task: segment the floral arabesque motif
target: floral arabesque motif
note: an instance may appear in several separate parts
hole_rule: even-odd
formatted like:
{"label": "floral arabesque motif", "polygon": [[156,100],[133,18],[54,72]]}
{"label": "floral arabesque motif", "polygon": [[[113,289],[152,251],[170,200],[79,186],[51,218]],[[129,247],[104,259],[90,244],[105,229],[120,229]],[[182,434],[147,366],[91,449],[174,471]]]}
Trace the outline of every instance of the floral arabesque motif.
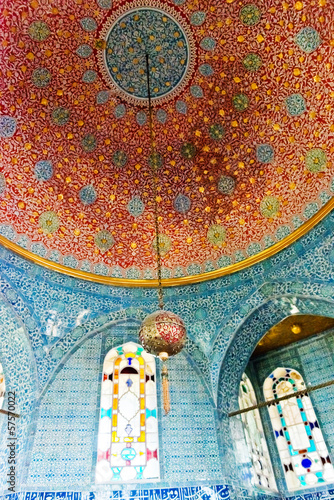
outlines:
{"label": "floral arabesque motif", "polygon": [[50,84],[52,76],[50,71],[48,69],[44,68],[38,68],[33,71],[32,76],[32,81],[34,85],[38,88],[42,88],[46,87]]}
{"label": "floral arabesque motif", "polygon": [[256,155],[259,162],[267,164],[267,163],[271,163],[274,159],[275,151],[274,153],[274,148],[269,144],[261,144],[256,146]]}
{"label": "floral arabesque motif", "polygon": [[[151,80],[151,93],[153,98],[160,97],[169,93],[177,87],[185,75],[187,68],[189,53],[187,38],[178,22],[168,14],[152,8],[139,8],[133,12],[125,13],[112,27],[107,37],[105,58],[110,77],[115,86],[131,96],[141,99],[147,99],[146,59],[145,53],[149,54],[149,61]],[[130,55],[128,47],[132,47]],[[122,42],[127,39],[126,45]]]}
{"label": "floral arabesque motif", "polygon": [[81,202],[85,205],[89,205],[93,204],[96,200],[97,196],[94,186],[90,185],[89,185],[82,187],[80,191],[79,190],[79,195]]}
{"label": "floral arabesque motif", "polygon": [[327,157],[326,153],[323,149],[319,148],[315,148],[308,150],[305,156],[305,163],[306,167],[310,172],[314,173],[318,173],[326,169],[327,163]]}
{"label": "floral arabesque motif", "polygon": [[254,53],[250,53],[245,56],[245,57],[242,62],[246,70],[251,72],[255,72],[259,70],[262,65],[262,60],[260,56],[258,54]]}
{"label": "floral arabesque motif", "polygon": [[31,23],[28,29],[29,36],[30,36],[32,40],[38,41],[40,42],[45,40],[49,37],[50,33],[50,29],[49,26],[43,21],[39,20]]}
{"label": "floral arabesque motif", "polygon": [[299,47],[302,50],[307,53],[311,53],[315,51],[319,46],[322,42],[319,34],[317,30],[313,28],[308,26],[309,27],[302,28],[298,33],[295,38],[295,42]]}
{"label": "floral arabesque motif", "polygon": [[223,194],[227,195],[231,195],[233,192],[235,188],[236,183],[234,177],[224,175],[219,178],[218,185],[218,190]]}
{"label": "floral arabesque motif", "polygon": [[143,212],[145,208],[145,206],[140,197],[136,196],[129,201],[129,202],[127,206],[128,212],[135,217],[136,217],[140,216]]}
{"label": "floral arabesque motif", "polygon": [[297,93],[289,96],[285,100],[288,113],[292,116],[299,116],[305,112],[306,108],[306,103],[304,98],[301,94]]}
{"label": "floral arabesque motif", "polygon": [[124,167],[127,163],[127,157],[126,153],[122,150],[117,150],[119,151],[115,151],[113,155],[113,162],[116,167]]}
{"label": "floral arabesque motif", "polygon": [[114,239],[110,232],[107,230],[100,230],[95,236],[94,240],[96,245],[102,253],[104,253],[111,249],[114,244]]}
{"label": "floral arabesque motif", "polygon": [[49,160],[39,160],[35,165],[34,172],[35,176],[38,181],[47,181],[51,179],[53,175],[53,166],[51,161]]}
{"label": "floral arabesque motif", "polygon": [[279,201],[276,197],[269,195],[263,198],[260,204],[260,209],[261,213],[264,217],[269,218],[275,217],[278,213],[280,208],[280,203]]}
{"label": "floral arabesque motif", "polygon": [[52,111],[52,119],[53,123],[60,126],[64,126],[69,121],[70,115],[70,111],[67,109],[63,107],[58,107]]}
{"label": "floral arabesque motif", "polygon": [[237,93],[239,94],[234,95],[232,99],[232,101],[233,105],[236,110],[237,111],[241,112],[245,111],[248,107],[249,103],[249,99],[248,99],[247,95],[246,95],[242,93]]}
{"label": "floral arabesque motif", "polygon": [[47,211],[43,213],[42,213],[39,218],[39,224],[44,233],[48,234],[52,234],[58,230],[60,224],[59,219],[57,215],[54,211]]}
{"label": "floral arabesque motif", "polygon": [[208,230],[207,237],[208,241],[213,245],[222,246],[226,238],[226,230],[223,226],[216,224],[210,226]]}
{"label": "floral arabesque motif", "polygon": [[165,256],[170,250],[172,246],[172,241],[170,237],[168,235],[160,233],[158,237],[153,239],[152,246],[155,252],[157,252],[157,238],[159,242],[159,248],[161,256]]}
{"label": "floral arabesque motif", "polygon": [[248,4],[241,8],[239,15],[240,21],[244,24],[248,26],[252,26],[256,24],[260,21],[261,17],[261,12],[259,8],[256,5],[252,4]]}
{"label": "floral arabesque motif", "polygon": [[223,138],[225,134],[225,130],[223,126],[221,124],[217,123],[216,124],[212,124],[209,128],[209,132],[210,136],[213,140],[219,141]]}
{"label": "floral arabesque motif", "polygon": [[15,134],[16,128],[16,119],[10,116],[6,115],[0,115],[0,137],[6,138],[10,138],[11,137]]}

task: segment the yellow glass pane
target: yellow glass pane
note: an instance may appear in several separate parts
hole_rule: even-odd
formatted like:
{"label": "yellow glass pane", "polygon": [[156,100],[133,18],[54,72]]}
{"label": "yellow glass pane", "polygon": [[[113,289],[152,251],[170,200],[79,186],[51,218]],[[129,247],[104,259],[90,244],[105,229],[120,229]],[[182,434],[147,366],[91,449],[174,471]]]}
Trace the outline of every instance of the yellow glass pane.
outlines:
{"label": "yellow glass pane", "polygon": [[145,435],[145,431],[141,431],[140,437],[136,440],[139,442],[145,442],[146,437]]}
{"label": "yellow glass pane", "polygon": [[131,357],[132,358],[136,358],[136,355],[135,354],[131,352],[132,353],[126,353],[125,356],[127,358]]}
{"label": "yellow glass pane", "polygon": [[117,438],[117,434],[115,430],[113,433],[112,431],[112,436],[111,441],[115,443],[119,442],[120,440],[118,436]]}

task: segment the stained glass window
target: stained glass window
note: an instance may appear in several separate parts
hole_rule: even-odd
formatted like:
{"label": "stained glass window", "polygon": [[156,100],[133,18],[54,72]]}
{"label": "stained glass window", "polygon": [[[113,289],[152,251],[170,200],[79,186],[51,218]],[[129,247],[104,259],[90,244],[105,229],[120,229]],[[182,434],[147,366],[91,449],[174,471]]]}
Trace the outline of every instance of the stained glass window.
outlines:
{"label": "stained glass window", "polygon": [[4,400],[5,392],[5,379],[3,369],[1,363],[0,364],[0,409],[2,408]]}
{"label": "stained glass window", "polygon": [[[306,394],[294,397],[277,403],[268,407],[270,417],[287,484],[289,491],[306,487],[312,487],[326,483],[334,482],[334,470],[310,397]],[[293,369],[279,367],[275,369],[264,382],[264,396],[266,400],[272,400],[305,389],[305,383],[300,373]]]}
{"label": "stained glass window", "polygon": [[159,479],[158,435],[155,358],[135,343],[130,342],[109,351],[104,360],[102,381],[100,419],[99,423],[96,483],[108,483]]}
{"label": "stained glass window", "polygon": [[[252,466],[252,484],[258,486],[268,488],[272,490],[277,490],[275,479],[261,420],[259,410],[255,409],[241,414],[243,428],[248,448]],[[241,410],[257,404],[256,396],[250,380],[244,372],[240,383],[239,394],[239,406]]]}

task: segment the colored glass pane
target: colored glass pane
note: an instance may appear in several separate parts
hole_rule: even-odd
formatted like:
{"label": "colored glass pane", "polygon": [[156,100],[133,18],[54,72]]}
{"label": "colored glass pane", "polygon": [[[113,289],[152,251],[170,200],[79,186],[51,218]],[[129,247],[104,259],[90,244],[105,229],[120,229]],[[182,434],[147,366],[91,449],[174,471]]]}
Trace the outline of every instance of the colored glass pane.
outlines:
{"label": "colored glass pane", "polygon": [[[268,408],[282,465],[284,470],[287,486],[289,491],[317,485],[324,482],[331,483],[334,479],[334,471],[311,401],[309,395],[303,395],[288,399]],[[278,367],[264,382],[264,395],[266,400],[276,399],[305,389],[305,383],[300,373],[295,370]]]}
{"label": "colored glass pane", "polygon": [[104,360],[102,380],[100,421],[99,426],[97,463],[96,468],[96,483],[108,483],[146,480],[159,478],[156,382],[155,361],[153,356],[145,352],[141,347],[136,344],[130,342],[109,351]]}
{"label": "colored glass pane", "polygon": [[[267,488],[278,491],[277,490],[274,474],[260,416],[259,410],[256,409],[242,414],[241,415],[244,432],[251,461],[252,475],[252,483],[258,486]],[[239,397],[239,406],[241,410],[257,404],[255,393],[250,380],[244,373],[240,382]]]}

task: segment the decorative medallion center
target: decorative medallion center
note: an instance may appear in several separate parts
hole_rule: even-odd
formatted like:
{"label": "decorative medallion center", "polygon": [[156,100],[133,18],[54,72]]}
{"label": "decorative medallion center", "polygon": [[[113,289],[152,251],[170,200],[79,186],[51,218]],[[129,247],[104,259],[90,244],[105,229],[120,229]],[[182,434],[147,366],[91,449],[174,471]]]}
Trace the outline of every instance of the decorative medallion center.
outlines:
{"label": "decorative medallion center", "polygon": [[103,37],[105,41],[105,48],[103,52],[103,58],[104,74],[119,95],[120,92],[126,99],[137,104],[147,104],[148,95],[146,63],[146,53],[149,57],[149,72],[152,101],[156,104],[167,99],[184,88],[191,75],[194,63],[194,46],[190,31],[178,14],[168,7],[168,12],[164,9],[153,7],[139,7],[119,13],[117,18],[109,18],[107,25],[104,30]]}

